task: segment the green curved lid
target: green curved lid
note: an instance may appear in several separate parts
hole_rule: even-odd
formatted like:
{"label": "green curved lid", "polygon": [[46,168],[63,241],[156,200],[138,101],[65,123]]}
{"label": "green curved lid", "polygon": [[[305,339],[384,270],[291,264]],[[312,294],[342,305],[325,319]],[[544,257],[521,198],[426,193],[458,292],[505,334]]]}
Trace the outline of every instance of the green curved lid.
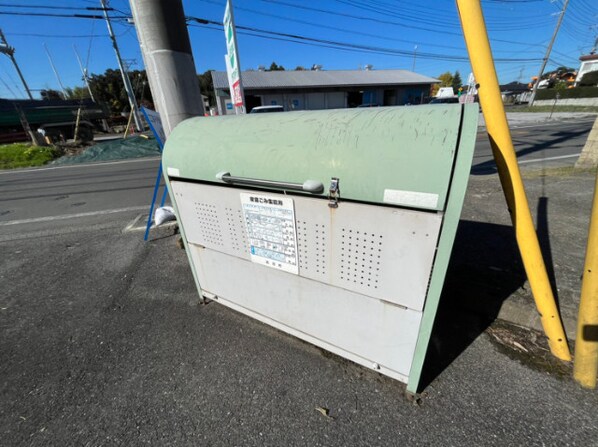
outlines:
{"label": "green curved lid", "polygon": [[[227,171],[233,176],[297,183],[313,180],[322,181],[326,196],[331,177],[339,177],[341,198],[377,203],[384,203],[435,210],[444,209],[464,107],[478,108],[475,104],[470,105],[448,104],[436,105],[307,111],[231,116],[193,118],[180,123],[169,136],[163,155],[163,166],[167,176],[219,183],[216,174]],[[478,120],[478,113],[467,113],[467,120]]]}

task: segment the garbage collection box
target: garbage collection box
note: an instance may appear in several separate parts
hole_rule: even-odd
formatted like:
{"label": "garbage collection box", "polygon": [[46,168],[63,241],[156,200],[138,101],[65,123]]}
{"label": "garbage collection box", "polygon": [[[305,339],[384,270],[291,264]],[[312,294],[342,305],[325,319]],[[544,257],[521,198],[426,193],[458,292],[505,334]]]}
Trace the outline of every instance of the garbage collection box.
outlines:
{"label": "garbage collection box", "polygon": [[163,167],[199,294],[373,370],[407,383],[409,391],[416,392],[466,189],[476,137],[478,114],[477,104],[333,110],[190,119],[180,124],[168,138],[163,157]]}

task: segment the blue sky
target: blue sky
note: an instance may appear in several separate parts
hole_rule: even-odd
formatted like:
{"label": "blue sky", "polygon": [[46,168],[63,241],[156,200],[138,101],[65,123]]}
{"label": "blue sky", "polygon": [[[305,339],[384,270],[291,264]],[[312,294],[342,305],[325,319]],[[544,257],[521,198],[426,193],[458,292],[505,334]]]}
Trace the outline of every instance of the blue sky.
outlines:
{"label": "blue sky", "polygon": [[[446,71],[459,71],[465,81],[470,71],[455,2],[426,0],[408,1],[377,0],[234,0],[236,25],[263,31],[237,31],[242,69],[256,68],[274,61],[288,69],[319,64],[325,69],[356,69],[370,63],[376,69],[409,69],[432,77]],[[99,20],[0,14],[0,27],[16,51],[15,55],[32,89],[59,88],[44,48],[46,44],[65,86],[82,85],[80,70],[73,49],[74,44],[90,73],[102,73],[105,69],[117,67],[105,23]],[[500,83],[517,80],[527,82],[537,71],[565,0],[484,0],[482,4],[495,57]],[[578,67],[578,57],[590,51],[598,34],[598,3],[594,0],[571,0],[546,70],[562,65]],[[209,69],[224,70],[225,39],[221,27],[194,25],[188,27],[198,73]],[[99,14],[83,8],[100,6],[98,0],[0,0],[0,13],[37,14]],[[134,28],[122,18],[113,22],[123,57],[132,63],[132,69],[142,69],[143,63]],[[225,0],[183,0],[186,15],[221,22]],[[0,98],[25,97],[10,59],[0,54]],[[290,42],[288,37],[268,34],[273,32],[357,46],[350,51],[339,48],[336,43]],[[110,14],[121,17],[130,13],[129,0],[110,0],[110,6],[118,10]]]}

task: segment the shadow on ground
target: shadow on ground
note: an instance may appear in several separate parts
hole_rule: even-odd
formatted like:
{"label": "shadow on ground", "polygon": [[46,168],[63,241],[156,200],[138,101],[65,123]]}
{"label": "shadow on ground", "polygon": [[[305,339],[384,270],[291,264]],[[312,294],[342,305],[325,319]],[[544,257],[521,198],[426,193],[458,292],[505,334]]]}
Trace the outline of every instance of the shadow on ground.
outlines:
{"label": "shadow on ground", "polygon": [[526,277],[518,250],[512,226],[461,220],[459,225],[435,323],[424,366],[420,387],[424,389],[470,345],[496,318],[504,301],[518,289],[524,285]]}

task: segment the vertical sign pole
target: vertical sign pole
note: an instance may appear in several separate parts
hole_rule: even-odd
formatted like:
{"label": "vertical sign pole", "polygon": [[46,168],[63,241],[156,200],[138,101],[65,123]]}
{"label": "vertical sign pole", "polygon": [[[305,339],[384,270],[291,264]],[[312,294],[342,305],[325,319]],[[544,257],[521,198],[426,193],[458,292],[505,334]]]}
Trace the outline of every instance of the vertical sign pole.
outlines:
{"label": "vertical sign pole", "polygon": [[[158,143],[160,152],[162,153],[166,137],[161,119],[159,113],[142,107],[141,110],[148,124]],[[154,189],[144,236],[144,241],[147,241],[151,226],[153,213],[156,200],[162,177],[162,164],[160,161],[160,164],[157,175]],[[164,191],[161,202],[160,207],[164,206],[167,192],[167,187],[165,183]]]}
{"label": "vertical sign pole", "polygon": [[525,269],[551,352],[558,358],[565,361],[570,361],[571,357],[564,330],[553,294],[538,241],[512,141],[501,95],[483,15],[479,0],[457,0],[457,5],[463,31],[475,79],[480,84],[478,91],[488,133],[499,175],[514,227],[518,244]]}
{"label": "vertical sign pole", "polygon": [[245,113],[245,99],[243,86],[241,76],[241,71],[235,25],[234,24],[234,14],[231,0],[227,0],[223,22],[227,47],[227,72],[229,75],[229,83],[231,94],[231,98],[237,114],[241,114]]}

